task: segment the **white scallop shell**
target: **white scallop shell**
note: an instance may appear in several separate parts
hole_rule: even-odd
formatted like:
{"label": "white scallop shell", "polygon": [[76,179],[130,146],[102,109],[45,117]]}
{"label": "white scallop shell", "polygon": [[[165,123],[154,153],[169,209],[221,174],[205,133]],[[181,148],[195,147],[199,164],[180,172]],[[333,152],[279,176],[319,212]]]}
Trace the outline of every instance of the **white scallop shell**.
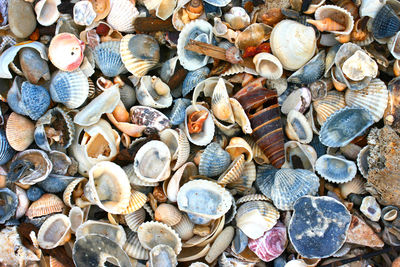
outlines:
{"label": "white scallop shell", "polygon": [[107,17],[107,22],[116,30],[123,32],[134,32],[134,27],[133,23],[135,18],[139,16],[139,13],[134,4],[129,0],[114,0],[111,5],[111,9],[109,14]]}

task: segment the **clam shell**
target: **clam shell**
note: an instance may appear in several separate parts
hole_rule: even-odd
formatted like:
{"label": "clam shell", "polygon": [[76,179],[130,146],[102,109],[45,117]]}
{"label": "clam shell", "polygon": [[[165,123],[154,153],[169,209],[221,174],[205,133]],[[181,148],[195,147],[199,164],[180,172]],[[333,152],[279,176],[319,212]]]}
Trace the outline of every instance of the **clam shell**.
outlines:
{"label": "clam shell", "polygon": [[286,133],[287,136],[292,140],[298,141],[301,143],[310,143],[312,140],[313,136],[313,132],[305,116],[299,112],[295,110],[291,110],[288,114],[287,119],[287,124],[285,129]]}
{"label": "clam shell", "polygon": [[69,240],[71,235],[70,230],[71,224],[68,217],[62,214],[55,214],[57,215],[50,216],[42,225],[39,230],[38,235],[38,242],[40,247],[46,249],[51,249],[64,244]]}
{"label": "clam shell", "polygon": [[136,88],[136,97],[138,102],[142,105],[160,109],[164,108],[168,108],[172,103],[173,98],[169,92],[164,95],[159,94],[156,87],[154,86],[153,81],[158,81],[169,88],[166,84],[161,81],[160,78],[153,76],[154,77],[148,76],[143,76],[140,80],[139,84]]}
{"label": "clam shell", "polygon": [[317,154],[315,150],[312,146],[302,144],[298,142],[294,141],[290,141],[285,143],[285,156],[286,160],[285,163],[287,163],[290,168],[295,169],[304,169],[314,171],[315,163],[317,159]]}
{"label": "clam shell", "polygon": [[122,61],[120,53],[120,41],[110,41],[101,43],[94,48],[93,53],[94,58],[96,65],[101,71],[104,75],[110,77],[114,77],[126,71],[124,64]]}
{"label": "clam shell", "polygon": [[5,222],[15,215],[16,212],[19,204],[19,201],[17,195],[9,189],[7,188],[0,188],[0,200],[5,204],[2,204],[2,212],[0,218],[0,223],[4,224]]}
{"label": "clam shell", "polygon": [[177,197],[177,201],[179,209],[184,212],[195,215],[200,216],[207,219],[218,219],[228,211],[232,203],[230,194],[227,190],[215,183],[210,181],[202,180],[196,180],[185,183],[181,188],[178,193]]}
{"label": "clam shell", "polygon": [[140,225],[145,221],[146,213],[144,209],[142,208],[141,208],[137,210],[124,216],[125,221],[129,228],[134,232],[136,232]]}
{"label": "clam shell", "polygon": [[184,97],[190,93],[199,83],[205,80],[210,72],[209,68],[205,66],[202,67],[192,71],[189,71],[186,76],[183,82],[182,87],[182,96]]}
{"label": "clam shell", "polygon": [[[120,53],[122,61],[129,72],[133,74],[134,77],[139,78],[147,74],[148,71],[157,64],[160,58],[160,49],[159,45],[154,37],[148,35],[140,34],[135,35],[129,34],[124,36],[121,40],[120,47]],[[126,1],[130,0],[123,0]]]}
{"label": "clam shell", "polygon": [[22,151],[28,148],[33,141],[34,131],[34,125],[32,121],[25,117],[14,112],[12,112],[8,118],[5,130],[8,142],[12,148],[18,151]]}
{"label": "clam shell", "polygon": [[39,82],[46,81],[50,80],[50,72],[47,61],[42,58],[39,52],[32,48],[25,48],[20,51],[19,56],[19,63],[24,76],[26,77],[28,81],[34,84],[38,84]]}
{"label": "clam shell", "polygon": [[358,136],[366,130],[370,126],[373,124],[373,119],[370,113],[366,109],[362,108],[353,108],[347,107],[338,111],[331,115],[327,121],[323,124],[321,129],[319,138],[322,144],[331,147],[339,147],[344,146],[351,142],[354,138]]}
{"label": "clam shell", "polygon": [[267,201],[271,202],[271,200],[269,198],[262,194],[249,194],[251,195],[246,195],[242,197],[235,201],[237,205],[242,204],[247,202],[256,201]]}
{"label": "clam shell", "polygon": [[83,104],[88,97],[89,89],[89,84],[87,78],[82,71],[78,69],[78,70],[71,72],[67,72],[59,71],[53,74],[50,85],[50,92],[52,100],[63,104],[67,107],[71,109],[77,108]]}
{"label": "clam shell", "polygon": [[280,61],[284,69],[293,71],[298,69],[301,67],[313,57],[316,49],[316,39],[314,30],[310,27],[305,26],[297,22],[290,20],[282,20],[273,28],[270,40],[272,52]]}
{"label": "clam shell", "polygon": [[269,53],[261,52],[263,53],[258,53],[253,59],[253,63],[255,64],[256,70],[259,74],[261,76],[268,79],[274,80],[278,79],[282,76],[283,72],[282,65],[278,58],[273,55]]}
{"label": "clam shell", "polygon": [[184,241],[189,239],[193,237],[194,233],[193,232],[195,225],[193,222],[191,222],[189,218],[186,214],[182,214],[181,219],[178,223],[171,227],[178,233],[178,234],[180,238]]}
{"label": "clam shell", "polygon": [[179,223],[179,222],[182,218],[182,213],[174,206],[170,204],[163,203],[159,205],[155,211],[155,220],[166,224],[169,226],[173,226]]}
{"label": "clam shell", "polygon": [[94,21],[97,15],[91,2],[89,1],[78,1],[74,6],[73,10],[73,14],[74,22],[79,25],[86,26],[91,25]]}
{"label": "clam shell", "polygon": [[245,156],[242,154],[236,158],[226,170],[225,172],[221,174],[217,181],[218,185],[225,185],[238,181],[241,177],[245,165]]}
{"label": "clam shell", "polygon": [[105,237],[120,245],[122,247],[126,240],[126,235],[124,229],[119,225],[115,225],[108,223],[93,220],[89,220],[84,223],[80,225],[76,231],[75,235],[77,240],[85,236],[92,235],[100,235]]}
{"label": "clam shell", "polygon": [[133,22],[135,18],[139,16],[139,13],[135,6],[135,4],[128,0],[122,0],[118,1],[111,1],[111,8],[109,13],[107,17],[107,23],[111,25],[113,29],[122,32],[127,32],[129,33],[134,31],[134,27]]}
{"label": "clam shell", "polygon": [[[215,125],[213,121],[209,111],[204,107],[200,105],[192,105],[186,108],[185,123],[185,133],[190,142],[196,145],[201,146],[205,146],[211,142],[214,135],[215,129]],[[188,128],[188,116],[192,114],[192,113],[196,111],[200,111],[202,110],[207,111],[208,115],[205,121],[204,122],[203,127],[200,133],[196,133],[190,134]]]}
{"label": "clam shell", "polygon": [[308,84],[312,83],[321,79],[324,73],[325,69],[325,50],[322,50],[313,58],[302,67],[290,76],[287,80],[289,82],[301,84]]}
{"label": "clam shell", "polygon": [[146,203],[148,199],[146,195],[140,191],[132,190],[129,200],[129,203],[126,209],[120,212],[120,214],[129,214],[139,209]]}
{"label": "clam shell", "polygon": [[191,102],[189,99],[181,98],[177,98],[179,99],[174,100],[174,104],[170,114],[169,118],[173,126],[174,125],[178,125],[184,122],[185,118],[185,111],[188,106],[190,106]]}
{"label": "clam shell", "polygon": [[84,221],[84,213],[80,207],[74,206],[70,211],[68,215],[71,225],[71,231],[75,233],[75,232],[78,228]]}
{"label": "clam shell", "polygon": [[137,233],[128,230],[127,234],[127,238],[126,242],[123,247],[124,251],[131,257],[141,260],[147,260],[149,257],[149,251],[146,249],[142,247],[138,238]]}
{"label": "clam shell", "polygon": [[218,257],[230,244],[234,236],[234,229],[232,226],[228,226],[221,232],[215,240],[210,249],[205,257],[205,260],[209,263],[211,263],[218,258]]}
{"label": "clam shell", "polygon": [[127,175],[129,179],[131,184],[135,186],[158,186],[158,182],[148,182],[141,179],[136,175],[134,168],[134,164],[133,163],[128,165],[123,167],[123,168]]}
{"label": "clam shell", "polygon": [[164,191],[171,202],[176,202],[177,198],[177,195],[181,185],[183,185],[188,180],[190,176],[198,174],[197,169],[194,163],[192,162],[187,162],[178,169],[171,178],[171,179],[164,182],[164,188],[166,185],[166,190]]}
{"label": "clam shell", "polygon": [[[51,151],[49,154],[49,158],[51,161],[53,165],[52,174],[59,175],[61,176],[66,174],[68,170],[68,168],[72,165],[72,161],[70,157],[68,157],[65,153],[55,150],[56,151]],[[73,179],[72,177],[71,180]]]}
{"label": "clam shell", "polygon": [[158,245],[151,249],[150,254],[149,266],[152,267],[161,266],[165,264],[167,264],[171,266],[176,266],[177,264],[177,256],[174,251],[170,246],[160,244],[162,245]]}
{"label": "clam shell", "polygon": [[158,222],[150,221],[152,222],[146,222],[141,225],[138,230],[138,237],[140,242],[143,247],[147,249],[151,249],[157,245],[162,244],[167,245],[174,249],[175,253],[179,254],[182,249],[182,245],[181,240],[176,232],[170,227],[165,224]]}
{"label": "clam shell", "polygon": [[126,174],[120,166],[114,163],[106,161],[102,161],[93,166],[89,171],[89,180],[84,189],[86,198],[92,203],[97,205],[104,210],[113,214],[118,214],[124,211],[128,207],[130,199],[130,185],[129,180]]}
{"label": "clam shell", "polygon": [[206,21],[199,19],[192,21],[185,25],[179,35],[177,46],[177,54],[181,65],[186,69],[190,71],[193,71],[202,67],[206,65],[208,61],[209,57],[204,55],[184,49],[191,39],[207,43],[211,43],[212,39],[212,26]]}
{"label": "clam shell", "polygon": [[313,107],[317,115],[317,120],[319,124],[323,125],[327,118],[335,112],[342,108],[346,106],[344,94],[335,90],[330,90],[332,91],[328,91],[327,95],[325,98],[313,102]]}
{"label": "clam shell", "polygon": [[344,183],[340,184],[340,189],[341,195],[345,198],[346,198],[351,194],[359,194],[361,195],[367,193],[367,192],[365,189],[365,180],[358,175],[356,175],[351,181]]}
{"label": "clam shell", "polygon": [[171,153],[172,165],[172,170],[175,171],[181,167],[185,163],[189,157],[190,151],[190,145],[188,140],[183,130],[179,129],[174,130],[170,129],[164,129],[160,134],[160,140],[165,143],[168,147]]}
{"label": "clam shell", "polygon": [[314,15],[315,15],[316,20],[322,20],[326,18],[329,18],[333,20],[343,26],[345,28],[342,30],[331,30],[328,32],[331,32],[337,34],[350,34],[353,29],[354,25],[354,22],[353,17],[349,11],[345,9],[335,5],[323,5],[316,10]]}
{"label": "clam shell", "polygon": [[142,180],[146,182],[156,182],[166,180],[170,175],[171,171],[170,167],[171,155],[169,149],[167,145],[160,141],[152,140],[141,147],[136,154],[134,161],[134,170],[137,176]]}
{"label": "clam shell", "polygon": [[47,194],[47,193],[43,195],[36,201],[32,202],[25,215],[29,218],[31,219],[32,218],[39,217],[55,213],[61,212],[64,208],[65,206],[63,202],[60,198],[53,194]]}
{"label": "clam shell", "polygon": [[388,91],[386,86],[384,82],[379,79],[373,79],[367,87],[363,89],[357,91],[351,90],[347,90],[345,94],[345,100],[347,105],[351,107],[358,107],[367,109],[371,114],[375,122],[378,122],[383,116],[385,110],[387,106],[388,98]]}
{"label": "clam shell", "polygon": [[381,8],[380,9],[376,15],[372,23],[372,28],[371,30],[375,38],[379,39],[393,36],[399,31],[400,27],[400,20],[393,9],[390,5],[386,4]]}
{"label": "clam shell", "polygon": [[346,160],[342,158],[334,156],[329,155],[325,155],[317,159],[315,166],[316,171],[325,179],[330,182],[337,183],[343,183],[351,181],[355,177],[357,170],[357,168],[354,162]]}
{"label": "clam shell", "polygon": [[366,77],[376,77],[378,69],[377,63],[364,52],[358,49],[354,54],[344,61],[341,69],[344,75],[354,81],[360,81]]}
{"label": "clam shell", "polygon": [[65,33],[60,33],[53,37],[50,43],[48,56],[51,62],[60,70],[69,72],[78,69],[82,62],[84,57],[83,52],[86,45],[74,35],[70,33],[64,32]]}
{"label": "clam shell", "polygon": [[215,142],[209,144],[201,155],[200,159],[199,168],[199,174],[209,177],[214,177],[219,175],[225,171],[228,167],[231,161],[229,153],[223,150],[219,144]]}
{"label": "clam shell", "polygon": [[368,168],[369,170],[368,158],[370,154],[370,149],[368,145],[361,149],[357,157],[357,163],[358,169],[363,177],[366,178],[368,178]]}

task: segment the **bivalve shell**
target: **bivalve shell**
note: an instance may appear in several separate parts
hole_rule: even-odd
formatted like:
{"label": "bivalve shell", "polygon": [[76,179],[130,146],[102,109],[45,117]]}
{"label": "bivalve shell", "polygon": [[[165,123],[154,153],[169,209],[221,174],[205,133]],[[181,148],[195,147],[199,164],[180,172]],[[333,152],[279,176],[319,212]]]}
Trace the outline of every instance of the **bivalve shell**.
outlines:
{"label": "bivalve shell", "polygon": [[283,74],[283,70],[282,65],[278,58],[271,54],[264,52],[260,53],[258,53],[253,59],[254,65],[255,63],[256,70],[260,76],[273,80],[279,79],[282,75]]}
{"label": "bivalve shell", "polygon": [[305,116],[301,113],[295,110],[291,110],[288,114],[287,119],[287,124],[285,130],[288,137],[292,140],[298,141],[301,143],[310,143],[312,140],[313,136],[313,132],[310,125],[307,120]]}
{"label": "bivalve shell", "polygon": [[219,175],[227,169],[230,163],[230,156],[228,152],[224,151],[220,145],[215,142],[211,142],[202,153],[200,158],[199,169],[199,174],[209,177],[214,177]]}
{"label": "bivalve shell", "polygon": [[28,209],[25,215],[29,218],[31,219],[32,218],[39,217],[55,213],[61,212],[64,208],[65,206],[63,202],[60,198],[53,194],[49,194],[45,193],[47,194],[42,195],[38,200],[33,202]]}
{"label": "bivalve shell", "polygon": [[50,42],[48,57],[54,66],[63,71],[73,71],[80,67],[84,57],[83,52],[85,48],[85,44],[74,35],[73,34],[64,32],[56,35]]}
{"label": "bivalve shell", "polygon": [[145,221],[146,213],[144,209],[142,208],[141,208],[137,210],[124,216],[125,221],[128,226],[132,231],[136,232],[140,225]]}
{"label": "bivalve shell", "polygon": [[395,11],[393,9],[390,4],[385,4],[378,12],[375,17],[372,23],[372,28],[371,30],[375,38],[379,39],[393,36],[399,31],[400,27],[400,20],[397,15]]}
{"label": "bivalve shell", "polygon": [[159,205],[155,211],[155,220],[158,221],[162,222],[168,225],[169,226],[173,226],[180,222],[182,218],[182,213],[174,206],[170,204],[163,203]]}
{"label": "bivalve shell", "polygon": [[35,127],[32,121],[25,117],[14,112],[12,112],[8,118],[5,130],[8,142],[12,148],[18,151],[22,151],[28,148],[33,141],[34,137],[34,129]]}
{"label": "bivalve shell", "polygon": [[17,210],[18,206],[22,204],[23,203],[19,203],[19,200],[16,194],[9,189],[7,188],[0,188],[0,199],[2,202],[2,211],[0,217],[0,223],[4,224],[8,220],[15,215]]}
{"label": "bivalve shell", "polygon": [[135,6],[135,4],[128,0],[120,0],[116,1],[111,1],[111,8],[109,13],[107,17],[107,23],[111,25],[113,29],[123,32],[129,32],[129,33],[134,31],[134,27],[133,23],[135,18],[139,16],[139,13]]}
{"label": "bivalve shell", "polygon": [[103,236],[117,243],[122,247],[127,239],[124,229],[121,225],[115,225],[108,223],[103,222],[99,221],[89,220],[79,226],[75,234],[77,239],[81,238],[85,236],[94,234]]}
{"label": "bivalve shell", "polygon": [[141,260],[147,260],[149,257],[149,251],[142,246],[139,241],[137,233],[131,231],[127,231],[127,239],[123,247],[124,251],[131,257]]}
{"label": "bivalve shell", "polygon": [[182,251],[182,245],[181,240],[176,232],[170,227],[165,224],[158,222],[150,221],[152,222],[146,222],[141,225],[138,230],[138,236],[139,240],[143,247],[147,249],[151,249],[156,246],[160,244],[167,245],[174,249],[175,253],[178,254]]}
{"label": "bivalve shell", "polygon": [[97,15],[91,2],[89,1],[79,1],[74,5],[73,10],[73,14],[74,22],[79,25],[86,26],[91,25],[94,21]]}
{"label": "bivalve shell", "polygon": [[40,247],[46,249],[51,249],[64,244],[69,240],[71,235],[70,230],[71,224],[69,219],[66,215],[59,214],[48,217],[39,229],[38,236],[38,242]]}
{"label": "bivalve shell", "polygon": [[325,179],[330,182],[337,183],[345,183],[351,181],[355,177],[357,170],[356,164],[352,161],[347,160],[343,158],[329,155],[325,155],[317,159],[315,166],[316,171]]}
{"label": "bivalve shell", "polygon": [[327,118],[335,112],[342,108],[346,106],[344,94],[335,90],[330,90],[325,98],[318,100],[313,102],[313,108],[315,111],[317,116],[317,120],[320,125],[323,125]]}
{"label": "bivalve shell", "polygon": [[101,71],[104,75],[110,77],[114,77],[122,73],[127,71],[121,58],[120,51],[120,41],[110,41],[108,42],[103,42],[96,46],[93,51],[93,54],[96,65]]}
{"label": "bivalve shell", "polygon": [[62,2],[59,0],[40,0],[35,6],[36,18],[39,24],[43,25],[44,26],[49,26],[56,22],[60,15],[60,11],[59,13],[57,6]]}
{"label": "bivalve shell", "polygon": [[[186,108],[185,123],[185,132],[190,142],[196,145],[201,146],[205,146],[211,142],[215,132],[215,125],[213,121],[212,117],[208,109],[200,105],[192,105]],[[191,133],[195,129],[200,129],[198,131]],[[200,117],[196,114],[202,114]]]}

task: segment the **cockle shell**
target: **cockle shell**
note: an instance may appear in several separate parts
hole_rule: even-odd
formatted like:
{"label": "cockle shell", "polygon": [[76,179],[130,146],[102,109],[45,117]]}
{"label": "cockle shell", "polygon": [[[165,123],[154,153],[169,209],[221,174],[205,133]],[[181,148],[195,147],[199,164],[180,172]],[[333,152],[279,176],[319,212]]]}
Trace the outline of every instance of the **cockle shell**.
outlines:
{"label": "cockle shell", "polygon": [[141,225],[138,230],[138,236],[139,240],[143,247],[147,249],[151,249],[157,245],[162,244],[167,245],[174,249],[175,253],[179,254],[182,248],[181,240],[176,232],[170,227],[165,224],[158,222],[150,221],[152,222],[146,222]]}
{"label": "cockle shell", "polygon": [[39,199],[33,202],[28,209],[25,214],[28,218],[32,218],[39,217],[55,213],[61,212],[65,207],[64,203],[63,202],[60,198],[53,194],[49,194],[47,193],[43,195],[39,198]]}
{"label": "cockle shell", "polygon": [[182,87],[182,93],[183,97],[184,97],[190,93],[198,84],[206,79],[208,74],[210,73],[210,69],[208,67],[204,66],[202,67],[197,69],[193,71],[189,71],[186,76],[183,82]]}
{"label": "cockle shell", "polygon": [[77,178],[68,184],[63,193],[63,200],[65,204],[69,207],[73,207],[76,204],[78,204],[74,201],[83,195],[83,188],[86,183],[87,183],[87,179],[82,177],[83,178]]}
{"label": "cockle shell", "polygon": [[209,177],[214,177],[219,175],[227,169],[231,161],[228,152],[224,151],[220,145],[215,142],[211,142],[202,153],[200,158],[199,167],[199,174]]}
{"label": "cockle shell", "polygon": [[327,118],[335,112],[342,108],[346,106],[344,93],[334,90],[329,90],[326,97],[322,99],[314,101],[313,104],[313,109],[315,110],[318,123],[322,126],[327,119]]}
{"label": "cockle shell", "polygon": [[341,25],[345,29],[341,30],[327,30],[330,32],[337,34],[348,34],[352,31],[354,26],[354,22],[353,17],[350,12],[345,9],[335,5],[324,5],[320,7],[315,11],[315,16],[316,20],[322,20],[328,18],[332,19],[335,22]]}
{"label": "cockle shell", "polygon": [[108,42],[103,42],[96,46],[93,51],[93,54],[96,65],[101,71],[104,75],[110,77],[114,77],[118,75],[127,71],[121,58],[120,51],[120,41],[110,41]]}
{"label": "cockle shell", "polygon": [[102,161],[92,167],[89,172],[89,180],[84,189],[85,197],[89,199],[89,201],[110,213],[115,214],[119,214],[128,207],[131,193],[130,192],[130,184],[127,176],[123,169],[114,163],[106,161]]}
{"label": "cockle shell", "polygon": [[372,26],[371,33],[372,31],[374,37],[377,39],[385,38],[393,36],[399,31],[400,27],[400,20],[390,4],[386,4],[381,8],[380,8],[373,21],[372,22]]}
{"label": "cockle shell", "polygon": [[289,82],[301,84],[308,84],[312,83],[321,79],[324,73],[325,69],[325,50],[323,50],[319,52],[319,53],[303,66],[289,77],[287,80]]}
{"label": "cockle shell", "polygon": [[190,106],[191,102],[189,99],[183,98],[179,98],[174,100],[174,103],[169,117],[172,124],[174,125],[178,125],[184,122],[185,118],[185,111],[188,106]]}
{"label": "cockle shell", "polygon": [[130,229],[131,230],[135,232],[136,232],[140,225],[145,221],[146,213],[144,209],[142,208],[139,209],[131,213],[125,215],[124,218],[126,223]]}
{"label": "cockle shell", "polygon": [[400,50],[399,52],[400,44],[400,35],[397,33],[396,35],[390,38],[387,44],[390,52],[393,56],[396,59],[400,59]]}
{"label": "cockle shell", "polygon": [[243,153],[236,158],[226,170],[226,171],[221,174],[217,181],[217,183],[221,185],[225,185],[229,184],[233,182],[238,182],[239,178],[240,179],[245,166],[245,157]]}
{"label": "cockle shell", "polygon": [[[198,259],[200,257],[205,256],[209,249],[203,248],[207,245],[212,242],[223,229],[223,228],[225,224],[225,216],[223,216],[219,218],[219,219],[211,221],[211,222],[210,226],[211,230],[207,232],[205,236],[195,235],[184,243],[183,246],[185,248],[189,248],[193,250],[194,250],[196,245],[197,246],[203,247],[202,252],[205,253],[201,256],[202,255],[196,255],[194,259]],[[197,254],[198,252],[199,251],[194,252],[194,251],[189,255]],[[186,254],[184,250],[183,252],[185,254]]]}
{"label": "cockle shell", "polygon": [[[136,88],[136,97],[138,102],[142,105],[160,109],[167,108],[172,105],[172,101],[173,99],[171,94],[170,94],[168,85],[161,81],[161,79],[155,76],[143,76],[140,80],[139,84]],[[159,91],[160,87],[165,88],[166,92]]]}
{"label": "cockle shell", "polygon": [[163,203],[159,205],[155,211],[155,220],[158,221],[162,222],[168,225],[169,226],[173,226],[179,223],[179,222],[182,218],[182,214],[175,206],[170,204]]}
{"label": "cockle shell", "polygon": [[149,266],[152,267],[160,266],[166,264],[170,265],[171,266],[176,266],[177,264],[177,256],[174,251],[170,246],[161,244],[154,247],[153,247],[149,253]]}
{"label": "cockle shell", "polygon": [[9,143],[12,148],[18,151],[22,151],[28,148],[33,141],[33,136],[35,126],[32,121],[25,117],[14,112],[12,112],[7,120],[7,124],[5,130],[6,135]]}
{"label": "cockle shell", "polygon": [[337,183],[343,183],[348,182],[354,178],[357,172],[357,168],[354,162],[338,157],[329,155],[325,155],[317,159],[315,166],[316,171],[325,179],[330,182]]}
{"label": "cockle shell", "polygon": [[[200,146],[204,146],[210,143],[211,142],[215,132],[215,125],[213,121],[212,117],[209,111],[204,107],[200,105],[192,105],[186,108],[185,121],[185,133],[190,142],[196,145]],[[202,125],[202,130],[198,133],[192,133],[194,134],[189,133],[188,124],[189,119],[188,117],[196,111],[204,111],[208,113],[207,117]]]}
{"label": "cockle shell", "polygon": [[141,245],[136,232],[130,231],[128,229],[127,234],[127,239],[124,245],[123,246],[124,251],[131,257],[138,259],[147,260],[149,256],[149,251],[146,249]]}
{"label": "cockle shell", "polygon": [[109,13],[107,17],[107,23],[111,25],[115,30],[122,32],[126,32],[130,33],[134,31],[134,27],[133,23],[135,18],[139,16],[139,12],[135,6],[135,4],[128,0],[122,0],[118,1],[111,1],[111,8]]}
{"label": "cockle shell", "polygon": [[256,69],[260,76],[273,80],[278,79],[282,76],[283,72],[282,65],[278,58],[271,54],[264,52],[260,53],[258,53],[253,59]]}
{"label": "cockle shell", "polygon": [[[15,188],[15,194],[17,198],[18,199],[13,199],[12,193],[7,196],[2,195],[2,199],[5,201],[6,205],[3,205],[3,209],[5,210],[1,219],[2,222],[4,220],[3,219],[11,214],[13,214],[13,210],[16,205],[15,215],[15,219],[19,219],[24,216],[30,204],[30,197],[29,199],[27,192],[32,188],[36,188],[40,190],[38,191],[42,191],[37,187],[31,187],[26,191],[17,185]],[[40,198],[40,194],[39,196],[36,200]],[[4,190],[3,193],[5,193]]]}
{"label": "cockle shell", "polygon": [[78,1],[74,6],[73,10],[73,14],[74,22],[79,25],[86,26],[91,25],[94,21],[97,15],[91,2],[89,1]]}
{"label": "cockle shell", "polygon": [[172,170],[175,171],[179,168],[186,162],[189,157],[190,151],[190,145],[188,140],[183,130],[179,129],[174,130],[172,129],[164,129],[160,134],[160,140],[166,144],[171,152],[171,156]]}
{"label": "cockle shell", "polygon": [[122,211],[119,213],[123,215],[132,213],[144,206],[148,199],[146,195],[143,193],[139,191],[135,190],[131,190],[130,198],[129,199],[129,203],[127,207]]}
{"label": "cockle shell", "polygon": [[74,71],[79,67],[83,60],[83,52],[85,48],[85,44],[81,41],[74,35],[69,33],[60,33],[53,38],[50,43],[48,56],[53,65],[63,71]]}
{"label": "cockle shell", "polygon": [[17,195],[9,189],[7,188],[0,188],[0,200],[5,204],[2,204],[1,212],[0,217],[0,223],[4,224],[5,222],[15,215],[16,212],[19,204],[19,201]]}
{"label": "cockle shell", "polygon": [[121,225],[115,225],[108,223],[103,222],[99,221],[89,220],[79,226],[75,234],[77,239],[81,238],[85,236],[94,234],[103,236],[117,243],[122,247],[127,239],[124,229]]}
{"label": "cockle shell", "polygon": [[357,175],[350,181],[342,184],[340,184],[340,189],[341,195],[345,198],[346,198],[351,194],[366,194],[365,185],[366,182],[361,176]]}
{"label": "cockle shell", "polygon": [[71,224],[69,218],[65,215],[61,214],[57,214],[49,217],[42,225],[39,230],[38,235],[38,242],[40,247],[46,249],[51,249],[64,244],[69,240],[71,235],[70,230]]}
{"label": "cockle shell", "polygon": [[178,234],[180,238],[184,241],[189,239],[194,236],[193,230],[195,226],[195,224],[194,223],[190,221],[189,217],[185,214],[183,214],[180,221],[172,227]]}
{"label": "cockle shell", "polygon": [[301,67],[313,57],[316,49],[316,39],[314,30],[310,27],[305,26],[297,22],[290,20],[282,20],[273,28],[270,40],[272,52],[280,61],[284,69],[293,71],[298,69]]}

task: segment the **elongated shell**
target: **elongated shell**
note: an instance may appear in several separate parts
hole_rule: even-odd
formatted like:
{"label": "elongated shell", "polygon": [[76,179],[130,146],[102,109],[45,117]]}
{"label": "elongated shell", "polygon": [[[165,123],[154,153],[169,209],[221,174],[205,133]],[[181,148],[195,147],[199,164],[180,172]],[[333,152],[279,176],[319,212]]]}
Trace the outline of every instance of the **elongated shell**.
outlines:
{"label": "elongated shell", "polygon": [[28,148],[33,141],[34,125],[32,121],[25,117],[14,112],[12,112],[8,118],[6,127],[5,132],[9,143],[11,147],[18,151],[22,151]]}
{"label": "elongated shell", "polygon": [[[215,129],[215,125],[213,121],[212,117],[209,111],[204,107],[200,105],[192,105],[188,107],[187,107],[186,111],[185,120],[185,131],[186,135],[191,143],[192,143],[199,146],[204,146],[210,143],[211,142],[214,135]],[[202,110],[206,111],[208,113],[207,117],[202,125],[202,128],[200,132],[191,134],[189,132],[188,125],[189,119],[188,117],[193,113],[197,111],[202,111]]]}
{"label": "elongated shell", "polygon": [[234,229],[232,226],[228,226],[220,233],[212,245],[205,258],[208,263],[210,263],[217,259],[220,254],[229,246],[234,236]]}
{"label": "elongated shell", "polygon": [[387,106],[388,98],[388,91],[386,86],[384,82],[379,79],[373,79],[367,87],[363,89],[357,91],[351,90],[347,90],[345,94],[345,100],[347,105],[353,107],[358,107],[367,109],[371,114],[375,122],[378,122],[383,116],[385,110]]}
{"label": "elongated shell", "polygon": [[101,71],[104,75],[110,77],[114,77],[126,71],[124,64],[121,59],[120,50],[120,41],[111,41],[107,42],[104,42],[96,46],[93,52],[94,59],[96,63],[96,65]]}
{"label": "elongated shell", "polygon": [[253,61],[256,67],[256,71],[258,72],[260,76],[273,80],[278,79],[282,76],[283,72],[282,65],[278,58],[271,54],[270,53],[262,52],[263,53],[258,53],[253,59]]}
{"label": "elongated shell", "polygon": [[329,155],[325,155],[321,157],[316,161],[315,169],[322,177],[330,182],[337,183],[343,183],[348,182],[354,178],[357,172],[357,168],[354,162],[346,160],[342,158]]}
{"label": "elongated shell", "polygon": [[139,16],[139,13],[135,6],[135,4],[128,0],[121,0],[119,1],[112,1],[111,6],[110,12],[107,17],[107,21],[115,30],[123,32],[129,32],[129,33],[134,31],[134,27],[133,22],[135,18]]}
{"label": "elongated shell", "polygon": [[217,119],[231,123],[235,122],[234,121],[234,118],[232,109],[230,104],[229,97],[223,78],[219,78],[217,85],[215,86],[211,100],[211,106],[213,113],[213,114]]}
{"label": "elongated shell", "polygon": [[52,216],[47,219],[40,228],[38,234],[38,240],[39,246],[45,249],[51,249],[64,244],[69,240],[71,235],[70,230],[71,224],[69,218],[65,215],[61,214],[57,214]]}
{"label": "elongated shell", "polygon": [[342,30],[332,30],[328,31],[337,34],[350,34],[353,29],[354,25],[354,22],[353,17],[350,12],[345,9],[335,5],[324,5],[320,7],[315,11],[315,18],[318,20],[322,20],[326,18],[330,18],[331,19],[337,23],[343,26],[345,28]]}
{"label": "elongated shell", "polygon": [[153,222],[146,222],[141,225],[138,230],[138,236],[139,240],[143,247],[147,249],[151,249],[157,245],[162,244],[167,245],[174,249],[175,253],[179,254],[182,248],[181,240],[176,232],[170,227],[163,223],[157,222],[151,221]]}
{"label": "elongated shell", "polygon": [[234,98],[230,98],[230,103],[232,108],[235,121],[242,129],[242,132],[246,134],[251,134],[252,132],[251,124],[243,108],[239,102]]}

